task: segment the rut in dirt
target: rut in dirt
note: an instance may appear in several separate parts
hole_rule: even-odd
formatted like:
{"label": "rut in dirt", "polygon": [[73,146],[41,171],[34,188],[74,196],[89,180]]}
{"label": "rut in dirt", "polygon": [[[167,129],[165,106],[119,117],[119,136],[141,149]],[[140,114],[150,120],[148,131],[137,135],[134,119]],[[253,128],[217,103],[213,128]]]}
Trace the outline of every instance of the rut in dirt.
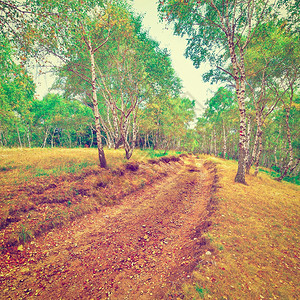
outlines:
{"label": "rut in dirt", "polygon": [[[210,224],[207,218],[211,204],[212,189],[215,175],[203,166],[203,161],[189,158],[176,172],[160,182],[147,187],[123,199],[121,204],[90,215],[83,219],[73,222],[71,226],[55,230],[44,237],[38,238],[30,247],[31,263],[17,269],[6,277],[3,296],[14,299],[34,297],[40,299],[156,299],[184,298],[181,289],[183,283],[192,282],[192,272],[198,263],[198,259],[207,248],[205,239],[201,236]],[[40,257],[34,253],[44,253]]]}

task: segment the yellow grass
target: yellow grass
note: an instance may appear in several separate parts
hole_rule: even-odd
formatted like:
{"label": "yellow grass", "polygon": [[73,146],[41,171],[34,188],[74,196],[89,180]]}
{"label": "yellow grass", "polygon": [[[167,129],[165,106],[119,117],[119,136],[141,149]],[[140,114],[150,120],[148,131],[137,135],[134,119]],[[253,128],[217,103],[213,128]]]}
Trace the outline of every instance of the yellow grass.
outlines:
{"label": "yellow grass", "polygon": [[[27,241],[40,234],[57,226],[67,224],[70,220],[99,209],[104,205],[112,205],[117,203],[125,196],[164,176],[167,168],[157,164],[140,164],[136,162],[146,162],[150,158],[149,152],[136,150],[129,163],[124,157],[124,150],[105,150],[109,170],[101,169],[98,165],[98,154],[97,149],[70,149],[55,148],[51,149],[0,149],[0,251],[10,245],[14,246],[19,243]],[[133,170],[136,165],[139,170]]]}
{"label": "yellow grass", "polygon": [[[77,172],[82,168],[87,166],[98,165],[98,153],[96,148],[77,148],[73,149],[61,148],[37,148],[27,149],[29,148],[20,149],[0,148],[0,185],[15,184],[19,184],[25,181],[29,181],[36,177],[48,175],[61,175],[62,173]],[[124,156],[124,150],[122,149],[115,150],[105,149],[108,166],[113,167],[119,166],[125,161]],[[131,160],[141,161],[148,158],[147,153],[139,150],[135,150]]]}
{"label": "yellow grass", "polygon": [[214,158],[219,174],[219,188],[216,195],[218,202],[218,209],[211,218],[213,224],[205,235],[210,242],[211,253],[204,253],[200,260],[199,269],[193,273],[194,286],[184,286],[188,297],[198,299],[300,299],[299,286],[300,279],[299,274],[299,213],[300,187],[290,183],[284,182],[279,183],[265,174],[259,174],[257,178],[250,174],[246,179],[248,186],[234,183],[234,178],[237,168],[237,163]]}

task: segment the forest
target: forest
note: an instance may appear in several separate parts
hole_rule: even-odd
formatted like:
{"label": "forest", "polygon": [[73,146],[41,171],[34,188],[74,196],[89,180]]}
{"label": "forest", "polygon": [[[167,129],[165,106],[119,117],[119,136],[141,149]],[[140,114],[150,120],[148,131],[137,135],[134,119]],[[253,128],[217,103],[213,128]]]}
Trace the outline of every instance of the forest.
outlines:
{"label": "forest", "polygon": [[[299,279],[300,111],[300,5],[299,0],[55,0],[0,0],[0,299],[182,299],[186,300],[217,299],[300,299]],[[171,50],[162,47],[145,28],[144,19],[136,10],[138,1],[144,5],[155,2],[155,12],[171,36],[184,40],[186,61],[204,74],[202,80],[212,85],[213,92],[190,98],[184,78],[180,78]],[[38,76],[56,78],[51,88],[45,95],[38,96]],[[198,108],[201,97],[205,104],[200,115]]]}
{"label": "forest", "polygon": [[[182,96],[182,84],[174,69],[167,49],[161,49],[158,42],[152,39],[142,25],[142,17],[135,13],[128,1],[115,0],[71,1],[10,1],[0,1],[1,44],[0,53],[0,146],[25,148],[46,147],[97,147],[100,167],[106,168],[105,148],[124,149],[125,157],[130,160],[135,148],[183,151],[210,155],[239,161],[235,182],[245,183],[245,175],[253,168],[254,176],[260,171],[269,172],[280,182],[283,178],[299,184],[300,138],[299,133],[300,107],[299,72],[300,68],[299,11],[299,1],[215,1],[177,0],[159,1],[157,9],[162,21],[171,24],[175,34],[187,39],[186,55],[198,69],[203,62],[209,62],[212,69],[204,75],[204,79],[219,87],[216,93],[207,100],[204,113],[198,117],[195,112],[195,101]],[[37,65],[42,73],[52,72],[56,77],[52,92],[40,99],[37,95],[32,71]]]}

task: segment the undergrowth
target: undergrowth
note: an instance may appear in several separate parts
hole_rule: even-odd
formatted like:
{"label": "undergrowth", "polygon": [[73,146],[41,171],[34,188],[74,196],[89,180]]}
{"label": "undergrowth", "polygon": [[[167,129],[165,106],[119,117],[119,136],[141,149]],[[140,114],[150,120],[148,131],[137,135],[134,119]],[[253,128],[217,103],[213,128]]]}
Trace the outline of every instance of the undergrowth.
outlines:
{"label": "undergrowth", "polygon": [[[276,178],[280,177],[281,174],[275,170],[273,169],[259,168],[259,171],[267,174],[274,178]],[[283,178],[283,181],[290,182],[295,184],[300,185],[300,172],[298,175],[294,176],[287,175],[287,176]]]}

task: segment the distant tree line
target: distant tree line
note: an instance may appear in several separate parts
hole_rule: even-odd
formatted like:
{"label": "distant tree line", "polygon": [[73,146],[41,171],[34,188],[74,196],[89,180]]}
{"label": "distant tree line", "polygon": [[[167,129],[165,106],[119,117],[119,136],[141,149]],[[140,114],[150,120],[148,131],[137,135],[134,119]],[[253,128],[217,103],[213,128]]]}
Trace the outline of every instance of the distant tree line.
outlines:
{"label": "distant tree line", "polygon": [[[258,175],[259,167],[261,166],[272,169],[274,171],[282,175],[295,178],[299,181],[300,139],[299,131],[300,125],[300,94],[296,94],[293,99],[293,104],[290,108],[288,126],[286,122],[286,111],[284,106],[279,102],[269,115],[261,129],[257,126],[256,119],[257,118],[254,106],[249,107],[247,118],[247,148],[248,150],[246,154],[247,168],[246,172],[249,173],[251,166],[254,166],[254,175]],[[239,153],[238,149],[239,127],[238,107],[236,102],[231,100],[235,98],[234,92],[230,88],[222,87],[215,94],[212,98],[207,101],[207,107],[202,117],[198,118],[194,134],[197,145],[194,152],[208,154],[227,159],[237,160]],[[293,162],[285,174],[286,167],[290,164],[290,141],[292,146]],[[251,106],[251,100],[249,99],[248,105]]]}

